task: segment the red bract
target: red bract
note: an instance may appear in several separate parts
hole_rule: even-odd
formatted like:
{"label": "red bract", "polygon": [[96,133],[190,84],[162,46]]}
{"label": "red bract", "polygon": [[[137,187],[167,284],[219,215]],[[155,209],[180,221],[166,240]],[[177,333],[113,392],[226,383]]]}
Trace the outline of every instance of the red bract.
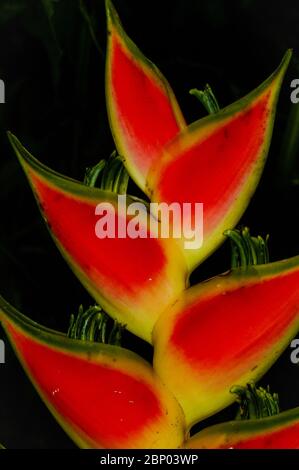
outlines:
{"label": "red bract", "polygon": [[[160,313],[168,307],[186,287],[187,277],[186,266],[178,245],[175,240],[168,240],[157,237],[151,238],[150,234],[145,238],[132,239],[127,236],[123,238],[96,238],[95,229],[98,218],[95,209],[99,203],[109,203],[107,207],[113,220],[118,213],[118,202],[117,195],[111,192],[88,187],[78,182],[67,178],[47,168],[31,156],[14,136],[10,135],[11,142],[26,173],[45,219],[58,247],[76,275],[87,289],[109,314],[127,326],[131,331],[150,342],[152,329]],[[148,220],[151,216],[144,216],[143,221],[146,231],[149,225]],[[127,204],[133,203],[134,199],[127,197]],[[127,226],[130,218],[126,216],[125,225]]]}
{"label": "red bract", "polygon": [[[224,241],[223,232],[237,223],[245,210],[256,188],[263,170],[270,145],[277,102],[282,81],[292,53],[288,51],[279,67],[267,80],[251,93],[220,111],[196,122],[187,127],[183,126],[181,114],[169,85],[157,70],[140,52],[124,32],[117,15],[109,0],[107,0],[108,25],[107,78],[106,83],[107,107],[110,118],[110,124],[117,148],[130,174],[152,201],[166,203],[192,204],[192,216],[194,216],[195,203],[204,203],[204,223],[203,244],[201,248],[185,249],[185,256],[190,272],[205,259]],[[189,240],[193,233],[184,233],[183,243]]]}
{"label": "red bract", "polygon": [[106,0],[108,24],[108,42],[106,72],[106,85],[107,107],[109,115],[111,128],[118,151],[125,159],[126,165],[131,176],[143,191],[147,192],[146,185],[146,177],[151,166],[156,163],[165,144],[175,136],[185,126],[185,122],[174,95],[168,83],[156,66],[145,57],[126,34],[122,27],[117,14],[110,0]]}
{"label": "red bract", "polygon": [[185,436],[184,416],[178,403],[162,384],[148,363],[133,353],[120,347],[73,340],[58,332],[42,327],[19,313],[0,297],[0,319],[26,371],[46,404],[62,426],[81,448],[154,448],[177,447],[182,444]]}
{"label": "red bract", "polygon": [[181,204],[192,203],[193,212],[196,201],[204,204],[204,223],[203,244],[201,248],[184,250],[190,271],[212,253],[224,239],[223,232],[237,223],[245,210],[256,188],[263,170],[270,145],[277,101],[282,81],[292,53],[288,51],[279,67],[266,81],[250,94],[220,111],[196,122],[190,126],[165,147],[158,162],[153,165],[147,178],[152,200],[169,203],[176,202]]}
{"label": "red bract", "polygon": [[244,385],[251,380],[258,381],[286,348],[299,329],[299,256],[287,260],[264,265],[235,270],[188,289],[181,297],[176,304],[161,317],[155,328],[154,335],[154,345],[155,349],[154,366],[162,379],[174,393],[184,410],[189,425],[220,410],[235,400],[229,389],[235,384]]}

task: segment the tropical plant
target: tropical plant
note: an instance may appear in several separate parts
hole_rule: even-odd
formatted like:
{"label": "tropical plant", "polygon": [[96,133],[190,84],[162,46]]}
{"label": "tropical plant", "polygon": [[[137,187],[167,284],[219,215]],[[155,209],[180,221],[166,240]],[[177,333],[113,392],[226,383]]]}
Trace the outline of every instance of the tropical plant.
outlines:
{"label": "tropical plant", "polygon": [[[286,348],[299,329],[298,303],[299,256],[270,264],[266,238],[251,236],[247,228],[234,229],[248,205],[260,179],[269,149],[280,87],[291,57],[291,51],[287,51],[279,67],[264,83],[243,98],[221,110],[209,86],[203,91],[193,91],[211,114],[187,126],[171,87],[159,70],[145,57],[126,34],[111,1],[107,0],[108,36],[106,71],[107,108],[117,153],[87,171],[83,183],[62,175],[35,159],[11,132],[8,137],[25,172],[44,219],[59,250],[75,274],[97,303],[85,311],[81,306],[77,316],[72,316],[67,335],[33,322],[0,297],[0,318],[7,334],[26,372],[55,418],[81,448],[138,448],[299,447],[299,409],[280,413],[276,396],[255,385]],[[160,219],[148,210],[136,218],[125,209],[136,203],[148,207],[151,202],[182,205],[204,203],[204,233],[202,247],[189,247],[190,232],[178,239],[162,237]],[[211,255],[227,237],[232,242],[232,266],[230,271],[191,287],[190,276],[195,268]],[[146,236],[133,238],[122,236],[97,238],[95,231],[98,204],[105,204],[106,212],[114,221],[120,217],[126,226],[135,224],[136,233],[142,229]],[[216,425],[190,437],[195,424],[235,402],[241,403],[237,421]],[[124,328],[151,344],[155,353],[152,364],[119,343]],[[129,175],[143,193],[143,199],[127,195]],[[182,229],[181,220],[172,219],[172,230]],[[124,209],[119,206],[119,195],[126,196]],[[196,221],[195,213],[191,211],[191,221]]]}

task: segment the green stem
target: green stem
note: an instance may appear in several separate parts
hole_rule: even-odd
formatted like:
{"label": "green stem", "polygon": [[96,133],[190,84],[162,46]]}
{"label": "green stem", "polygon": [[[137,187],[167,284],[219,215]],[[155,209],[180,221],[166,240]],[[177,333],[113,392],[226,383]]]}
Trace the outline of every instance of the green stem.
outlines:
{"label": "green stem", "polygon": [[232,387],[230,391],[237,396],[237,401],[239,404],[239,409],[236,418],[238,420],[242,420],[259,419],[271,416],[276,415],[280,412],[279,407],[279,399],[276,393],[271,394],[270,391],[269,386],[265,389],[261,387],[257,388],[253,382],[249,382],[246,387],[236,386]]}
{"label": "green stem", "polygon": [[93,167],[86,169],[84,180],[84,184],[93,187],[97,186],[101,189],[108,191],[111,191],[117,194],[126,194],[128,186],[129,180],[129,175],[123,164],[121,157],[114,151],[111,155],[108,160],[102,160],[97,164]]}
{"label": "green stem", "polygon": [[223,234],[230,239],[231,245],[231,268],[244,267],[261,264],[267,264],[269,261],[269,255],[268,244],[269,236],[267,235],[265,239],[260,236],[256,237],[251,237],[248,226],[240,230],[236,229],[232,230],[226,230]]}
{"label": "green stem", "polygon": [[204,90],[199,90],[195,88],[190,90],[189,92],[191,95],[196,97],[202,104],[205,108],[209,114],[213,114],[217,113],[220,109],[218,102],[209,84],[206,84]]}
{"label": "green stem", "polygon": [[84,184],[91,187],[95,187],[95,186],[100,175],[105,165],[105,161],[101,160],[100,162],[93,167],[89,168],[86,169],[86,172],[84,178]]}
{"label": "green stem", "polygon": [[97,305],[89,307],[85,312],[82,305],[79,308],[77,317],[71,315],[67,336],[72,339],[110,344],[120,346],[121,344],[121,335],[125,327],[117,322],[115,320],[110,328],[110,317],[103,311],[101,307]]}
{"label": "green stem", "polygon": [[243,267],[248,266],[249,262],[248,260],[247,247],[239,231],[235,230],[228,230],[223,233],[233,242],[233,243],[238,251],[238,256],[235,257],[235,265],[234,267],[238,266],[242,266]]}

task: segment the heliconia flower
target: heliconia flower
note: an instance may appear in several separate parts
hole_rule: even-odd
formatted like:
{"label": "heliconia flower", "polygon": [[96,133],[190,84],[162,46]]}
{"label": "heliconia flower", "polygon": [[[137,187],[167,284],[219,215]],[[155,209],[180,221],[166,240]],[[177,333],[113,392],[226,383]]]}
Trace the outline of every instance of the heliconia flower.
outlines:
{"label": "heliconia flower", "polygon": [[[111,1],[107,0],[108,38],[106,81],[107,108],[110,119],[110,124],[116,145],[130,175],[147,195],[155,202],[184,204],[191,203],[194,217],[195,203],[202,203],[204,207],[203,245],[199,248],[186,249],[185,254],[190,272],[213,252],[224,240],[223,231],[235,225],[243,214],[258,184],[266,159],[271,139],[277,101],[282,81],[291,56],[291,51],[288,51],[278,69],[261,85],[248,95],[222,110],[217,112],[186,127],[172,91],[168,84],[154,65],[145,58],[124,32]],[[185,236],[181,239],[184,244],[191,238],[194,232],[186,234],[186,228],[180,227]],[[184,223],[180,217],[178,224]]]}
{"label": "heliconia flower", "polygon": [[[150,448],[267,446],[286,445],[287,429],[298,432],[298,410],[255,421],[228,423],[204,430],[185,443],[192,425],[231,404],[235,400],[230,388],[236,384],[240,387],[260,379],[288,345],[299,329],[299,256],[283,261],[261,265],[268,262],[267,244],[263,239],[251,237],[248,230],[232,231],[246,208],[261,176],[269,148],[280,87],[291,56],[288,50],[278,68],[262,85],[248,95],[222,110],[213,105],[209,116],[187,127],[172,90],[158,69],[145,58],[125,33],[110,0],[106,0],[108,39],[106,78],[107,105],[111,128],[119,155],[110,165],[111,177],[99,190],[59,174],[36,160],[10,132],[9,139],[24,170],[54,241],[75,274],[88,291],[112,318],[154,346],[154,368],[134,353],[114,345],[92,343],[89,336],[83,341],[76,339],[86,312],[80,309],[77,321],[72,317],[68,336],[39,325],[21,314],[0,297],[0,319],[25,369],[47,406],[62,426],[81,448]],[[153,202],[191,206],[191,222],[195,222],[196,203],[204,205],[203,227],[193,227],[192,232],[203,229],[203,244],[201,248],[187,249],[186,244],[191,238],[181,217],[170,219],[183,235],[180,240],[161,237],[158,213],[139,212],[136,237],[128,236],[127,229],[134,221],[133,205],[138,203],[136,198],[125,195],[121,206],[117,192],[124,195],[129,176],[120,179],[123,160],[130,175]],[[194,268],[211,254],[225,238],[225,234],[240,244],[240,251],[232,254],[233,270],[188,289],[188,277]],[[114,233],[106,236],[96,234],[99,221],[103,231]],[[89,312],[96,316],[101,308],[95,305]],[[91,171],[85,179],[93,182],[96,174]],[[291,443],[298,447],[298,440],[295,435]]]}
{"label": "heliconia flower", "polygon": [[184,416],[178,403],[157,377],[148,363],[131,351],[115,346],[69,339],[63,334],[39,325],[21,314],[0,297],[0,320],[27,374],[31,379],[42,399],[59,423],[74,441],[83,448],[176,448],[182,445],[185,438],[185,425]]}
{"label": "heliconia flower", "polygon": [[[281,81],[290,57],[289,52],[278,70],[260,87],[246,98],[182,131],[169,147],[165,142],[159,144],[161,161],[151,162],[151,178],[156,178],[156,172],[163,174],[171,168],[178,168],[184,160],[186,166],[180,177],[189,176],[180,184],[171,178],[153,183],[154,197],[165,195],[164,203],[170,202],[170,182],[175,191],[175,199],[180,203],[202,202],[204,206],[204,243],[201,249],[184,251],[173,238],[121,238],[98,240],[94,233],[96,202],[116,201],[115,195],[108,198],[107,193],[100,193],[61,176],[44,167],[31,157],[14,137],[9,137],[24,168],[59,248],[82,283],[111,316],[126,324],[131,331],[151,343],[152,328],[162,312],[175,301],[186,286],[188,274],[197,263],[211,253],[222,240],[221,230],[230,227],[242,214],[254,190],[261,173],[272,129],[274,112]],[[152,67],[146,66],[147,62],[133,60],[134,48],[122,29],[110,1],[107,2],[109,38],[107,67],[111,72],[107,79],[108,87],[113,81],[113,76],[122,78],[123,83],[142,72],[142,84],[147,83],[146,90],[151,89]],[[112,127],[118,123],[132,129],[130,109],[127,105],[122,111],[121,119],[111,119]],[[123,95],[138,106],[143,102],[137,96],[132,85]],[[145,154],[149,154],[150,142],[159,142],[158,138],[151,135],[142,142]],[[153,129],[138,115],[137,123],[142,137],[142,129]],[[160,123],[156,117],[157,129],[167,126],[167,120],[164,116]],[[178,154],[183,147],[192,145],[189,153],[182,152],[177,166]],[[138,130],[129,133],[131,139],[138,142]],[[196,167],[188,163],[191,151],[192,160],[196,153]],[[145,103],[156,101],[144,92]],[[128,71],[122,58],[126,57],[130,66]],[[195,191],[191,199],[187,188]],[[134,177],[133,169],[128,165],[129,172]],[[157,112],[157,116],[162,117],[163,112]],[[196,190],[203,187],[201,195]],[[222,158],[215,158],[218,151]],[[164,163],[171,156],[171,163]],[[154,219],[152,214],[143,218],[149,218]],[[121,101],[119,95],[115,105]],[[165,96],[172,96],[169,90]],[[207,153],[206,143],[211,151]],[[108,108],[112,106],[108,98]],[[210,158],[207,164],[206,154]]]}
{"label": "heliconia flower", "polygon": [[215,277],[185,291],[173,307],[161,316],[154,329],[154,368],[176,397],[184,410],[187,422],[190,426],[196,422],[209,416],[232,403],[234,399],[229,389],[235,384],[244,385],[251,380],[258,381],[282,353],[299,330],[299,256],[287,260],[266,264],[234,269],[229,273]]}
{"label": "heliconia flower", "polygon": [[146,177],[151,166],[156,163],[165,144],[173,138],[179,131],[185,127],[185,122],[175,97],[168,83],[156,66],[145,57],[127,35],[123,29],[118,16],[110,0],[106,0],[106,4],[108,24],[108,42],[106,72],[106,85],[107,107],[111,128],[118,151],[125,160],[126,166],[131,176],[144,192],[147,192],[146,185]]}
{"label": "heliconia flower", "polygon": [[194,436],[186,442],[186,448],[191,449],[299,449],[299,407],[287,411],[267,418],[244,421],[232,421],[212,426],[205,429]]}
{"label": "heliconia flower", "polygon": [[[133,333],[150,342],[153,327],[160,314],[173,302],[186,287],[187,277],[187,268],[179,246],[175,240],[159,238],[157,234],[153,239],[155,225],[149,225],[150,215],[145,215],[142,220],[147,237],[133,239],[128,236],[120,237],[117,232],[119,218],[123,220],[126,229],[132,217],[125,212],[120,214],[117,195],[112,192],[88,187],[83,184],[65,177],[49,169],[29,154],[13,135],[9,134],[10,140],[30,183],[44,218],[59,249],[78,278],[94,298],[111,316],[127,326]],[[96,215],[96,207],[101,203],[107,203],[107,214],[115,221],[116,233],[114,238],[97,238],[95,228],[100,215]],[[126,200],[127,205],[136,201],[127,195]]]}
{"label": "heliconia flower", "polygon": [[[184,130],[168,144],[164,148],[159,159],[154,162],[147,179],[148,191],[152,201],[168,203],[191,203],[194,218],[195,203],[203,203],[204,216],[203,233],[203,246],[199,249],[186,249],[185,253],[190,271],[209,256],[224,239],[223,233],[225,229],[234,227],[244,212],[258,184],[266,159],[271,139],[277,101],[283,78],[291,56],[291,51],[287,51],[279,67],[263,84],[246,96],[223,109],[192,124]],[[174,223],[181,224],[181,220],[174,219]]]}

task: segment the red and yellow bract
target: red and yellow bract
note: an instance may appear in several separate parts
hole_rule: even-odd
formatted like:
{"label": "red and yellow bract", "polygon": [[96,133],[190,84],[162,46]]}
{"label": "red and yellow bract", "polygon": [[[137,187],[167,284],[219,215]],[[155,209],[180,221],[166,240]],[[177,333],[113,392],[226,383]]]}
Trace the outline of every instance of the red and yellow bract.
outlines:
{"label": "red and yellow bract", "polygon": [[289,260],[241,269],[237,269],[188,289],[173,307],[164,314],[157,323],[154,332],[154,367],[162,379],[173,392],[184,410],[187,422],[190,426],[196,422],[213,414],[232,403],[235,398],[230,392],[231,387],[236,384],[244,386],[250,381],[258,381],[282,353],[299,330],[299,256]]}
{"label": "red and yellow bract", "polygon": [[[284,350],[299,329],[299,257],[267,265],[237,269],[187,290],[188,276],[196,266],[209,256],[224,239],[223,232],[236,224],[246,208],[261,176],[270,144],[278,95],[291,55],[289,50],[278,69],[258,88],[230,106],[187,127],[171,88],[156,67],[145,58],[125,33],[111,2],[107,0],[108,38],[106,77],[107,106],[112,131],[118,151],[131,176],[154,202],[204,204],[204,243],[201,249],[187,250],[182,245],[185,240],[162,239],[158,236],[143,238],[96,238],[96,205],[103,202],[110,203],[115,218],[118,214],[117,194],[89,187],[53,171],[34,158],[11,133],[9,138],[30,183],[44,218],[59,249],[80,281],[109,314],[142,338],[154,344],[154,369],[134,353],[118,347],[70,339],[64,335],[38,325],[22,315],[0,297],[0,319],[25,369],[50,410],[73,439],[82,447],[132,448],[223,447],[298,447],[298,410],[250,423],[227,423],[207,429],[187,441],[188,431],[193,424],[231,404],[235,397],[229,392],[233,385],[244,385],[251,380],[258,381]],[[150,213],[142,220],[148,231]],[[127,204],[136,201],[128,195]],[[293,439],[286,441],[291,431]]]}
{"label": "red and yellow bract", "polygon": [[299,407],[270,417],[256,420],[242,421],[233,421],[209,427],[195,435],[191,439],[186,442],[186,448],[191,449],[299,449]]}
{"label": "red and yellow bract", "polygon": [[182,410],[172,395],[162,384],[150,365],[134,353],[116,346],[73,340],[58,332],[42,327],[21,314],[0,297],[0,318],[22,364],[47,406],[65,430],[81,448],[169,448],[181,446],[185,436],[185,425]]}
{"label": "red and yellow bract", "polygon": [[185,249],[185,255],[191,271],[214,251],[225,238],[222,233],[227,229],[235,226],[245,210],[257,186],[265,164],[271,140],[275,111],[281,84],[292,53],[288,51],[277,70],[261,85],[250,94],[220,111],[192,124],[182,132],[164,148],[160,160],[154,163],[148,177],[148,184],[152,201],[169,203],[176,202],[182,204],[191,202],[193,211],[196,202],[203,203],[204,221],[203,246],[199,249]]}
{"label": "red and yellow bract", "polygon": [[107,107],[111,128],[118,151],[124,158],[125,164],[131,176],[144,192],[147,192],[146,185],[146,177],[151,166],[156,163],[165,144],[173,138],[179,131],[185,127],[185,122],[174,95],[168,83],[156,66],[145,57],[126,34],[123,29],[117,14],[111,2],[106,0],[108,24],[108,43],[106,65],[106,85]]}
{"label": "red and yellow bract", "polygon": [[[10,134],[10,139],[28,178],[45,219],[58,247],[76,275],[91,294],[113,318],[126,325],[129,330],[150,342],[153,327],[160,314],[173,302],[186,287],[187,279],[187,268],[178,243],[173,239],[163,239],[158,236],[132,239],[128,235],[124,238],[96,238],[95,227],[98,218],[95,214],[95,208],[99,203],[106,202],[111,203],[111,217],[117,216],[118,206],[117,195],[111,192],[88,187],[83,184],[60,175],[46,167],[29,154],[15,137]],[[144,224],[147,229],[150,225],[144,216]],[[135,201],[127,196],[127,205]]]}

